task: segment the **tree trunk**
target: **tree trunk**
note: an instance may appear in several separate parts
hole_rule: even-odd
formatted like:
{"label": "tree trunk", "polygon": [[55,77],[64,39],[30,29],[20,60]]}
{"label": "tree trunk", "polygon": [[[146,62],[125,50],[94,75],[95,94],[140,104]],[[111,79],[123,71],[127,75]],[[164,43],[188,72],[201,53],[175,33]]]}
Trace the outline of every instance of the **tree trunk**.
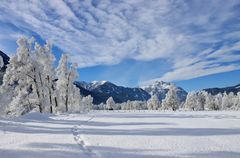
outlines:
{"label": "tree trunk", "polygon": [[58,107],[58,104],[57,97],[54,98],[56,107]]}
{"label": "tree trunk", "polygon": [[36,89],[37,96],[39,101],[39,106],[38,104],[40,113],[44,112],[43,111],[42,107],[41,98],[40,94],[39,89],[36,78],[36,71],[34,67],[34,75],[33,79]]}
{"label": "tree trunk", "polygon": [[49,97],[50,107],[50,113],[54,113],[53,112],[52,99],[51,88],[50,78],[48,74],[47,78],[48,84]]}
{"label": "tree trunk", "polygon": [[68,80],[67,84],[66,93],[66,101],[65,99],[66,112],[68,112],[68,103],[69,97],[68,99],[69,87],[70,77],[71,73],[69,73],[68,76],[67,80]]}

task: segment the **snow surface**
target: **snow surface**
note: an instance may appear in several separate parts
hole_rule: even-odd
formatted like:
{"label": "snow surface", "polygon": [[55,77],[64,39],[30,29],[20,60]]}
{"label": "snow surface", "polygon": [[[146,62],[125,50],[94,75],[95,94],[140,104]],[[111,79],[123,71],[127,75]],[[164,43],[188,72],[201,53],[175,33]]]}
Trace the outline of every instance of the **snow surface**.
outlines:
{"label": "snow surface", "polygon": [[204,157],[211,158],[240,158],[240,113],[227,111],[219,112],[154,112],[156,111],[108,112],[101,111],[99,112],[93,112],[89,114],[68,114],[55,116],[53,115],[45,115],[34,112],[15,119],[0,119],[0,157],[7,158],[51,158],[55,157],[62,158],[80,158],[169,158],[200,158]]}

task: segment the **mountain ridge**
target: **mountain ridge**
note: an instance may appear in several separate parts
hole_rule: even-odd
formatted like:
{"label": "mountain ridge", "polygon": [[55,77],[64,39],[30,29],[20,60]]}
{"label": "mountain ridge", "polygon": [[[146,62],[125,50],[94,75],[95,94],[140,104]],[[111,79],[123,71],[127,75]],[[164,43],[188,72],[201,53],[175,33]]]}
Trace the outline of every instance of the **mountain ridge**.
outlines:
{"label": "mountain ridge", "polygon": [[120,103],[125,102],[129,100],[132,101],[136,100],[143,101],[147,101],[151,96],[156,94],[158,97],[160,101],[165,98],[167,92],[168,92],[170,85],[171,85],[175,86],[177,90],[177,94],[179,97],[181,102],[183,102],[186,98],[187,92],[183,89],[172,84],[173,83],[162,82],[164,81],[159,81],[154,84],[148,86],[142,87],[129,88],[129,87],[118,86],[108,81],[94,81],[89,83],[82,81],[78,81],[74,83],[80,90],[81,94],[85,96],[87,95],[91,95],[94,99],[94,104],[96,104],[105,103],[106,101],[109,97],[113,97],[114,101],[118,103]]}
{"label": "mountain ridge", "polygon": [[234,86],[229,86],[221,88],[216,87],[212,88],[210,88],[202,89],[205,91],[212,94],[213,95],[215,95],[219,93],[223,93],[226,92],[227,94],[231,92],[235,93],[233,94],[238,94],[236,93],[240,92],[240,84],[238,84]]}
{"label": "mountain ridge", "polygon": [[108,98],[112,96],[113,97],[115,102],[120,103],[125,102],[129,100],[133,101],[134,100],[139,100],[143,101],[148,100],[151,96],[146,92],[140,88],[132,88],[120,86],[118,86],[108,81],[99,81],[87,83],[83,81],[76,81],[75,84],[80,90],[81,94],[85,96],[87,95],[91,95],[94,99],[93,100],[94,104],[96,104],[105,103]]}

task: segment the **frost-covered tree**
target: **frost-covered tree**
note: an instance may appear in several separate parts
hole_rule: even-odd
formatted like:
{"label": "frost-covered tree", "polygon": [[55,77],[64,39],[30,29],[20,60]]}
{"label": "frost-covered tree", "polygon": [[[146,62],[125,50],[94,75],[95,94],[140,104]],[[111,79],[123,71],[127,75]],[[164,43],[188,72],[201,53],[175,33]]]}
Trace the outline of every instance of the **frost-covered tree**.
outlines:
{"label": "frost-covered tree", "polygon": [[[68,81],[68,103],[67,103],[69,107],[69,108],[74,109],[79,109],[79,110],[75,111],[78,112],[80,110],[81,103],[81,97],[79,88],[78,88],[74,85],[74,81],[76,80],[78,76],[77,69],[77,64],[73,64],[71,67],[69,74]],[[89,111],[92,107],[91,108],[92,102],[92,98],[93,97],[89,96],[89,100],[87,105],[89,105],[88,107]]]}
{"label": "frost-covered tree", "polygon": [[[36,46],[33,50],[33,41],[32,39],[20,38],[17,42],[17,43],[19,47],[18,47],[16,55],[11,58],[5,74],[3,80],[2,91],[9,93],[9,97],[12,97],[12,103],[9,103],[6,110],[8,114],[11,114],[11,109],[23,107],[25,103],[23,105],[22,101],[18,105],[15,101],[20,100],[16,98],[21,98],[22,100],[27,101],[29,100],[30,93],[31,95],[31,101],[33,101],[34,102],[29,102],[29,106],[36,105],[37,105],[38,108],[40,112],[43,112],[46,99],[44,97],[44,86],[42,86],[42,73],[43,71],[39,65],[39,61],[37,59],[35,55],[40,51],[36,49]],[[19,96],[20,94],[24,94],[26,95],[21,95],[21,97]],[[18,93],[21,91],[23,93]],[[18,107],[13,107],[15,106],[20,106]]]}
{"label": "frost-covered tree", "polygon": [[104,110],[104,109],[106,105],[103,103],[98,104],[100,105],[93,105],[93,109],[96,110]]}
{"label": "frost-covered tree", "polygon": [[115,105],[115,103],[112,97],[109,97],[106,102],[106,109],[109,110],[113,110]]}
{"label": "frost-covered tree", "polygon": [[90,96],[92,95],[88,95],[88,96],[82,98],[81,104],[82,106],[82,110],[80,111],[90,111],[93,107],[93,97]]}
{"label": "frost-covered tree", "polygon": [[197,111],[202,110],[204,110],[204,108],[206,105],[206,98],[208,97],[208,93],[205,91],[201,91],[197,92],[189,92],[186,99],[184,106],[185,109]]}
{"label": "frost-covered tree", "polygon": [[141,110],[145,107],[143,107],[143,102],[142,101],[138,101],[134,100],[136,101],[132,101],[132,108],[135,110]]}
{"label": "frost-covered tree", "polygon": [[60,58],[59,64],[56,70],[56,75],[57,79],[56,84],[56,88],[57,102],[56,104],[58,111],[63,112],[68,112],[70,107],[72,110],[73,109],[77,109],[77,107],[71,107],[72,106],[81,106],[80,100],[79,99],[81,98],[79,89],[74,85],[74,82],[78,76],[77,69],[76,71],[77,65],[75,64],[73,64],[69,71],[67,57],[68,56],[62,55],[61,60]]}
{"label": "frost-covered tree", "polygon": [[130,110],[132,108],[132,104],[130,100],[129,100],[126,102],[121,103],[121,105],[120,105],[122,110]]}
{"label": "frost-covered tree", "polygon": [[125,110],[129,110],[134,109],[132,107],[132,103],[129,99],[126,103],[125,108]]}
{"label": "frost-covered tree", "polygon": [[[60,64],[56,72],[53,65],[55,58],[52,52],[52,46],[48,41],[43,47],[37,43],[32,39],[27,39],[23,37],[17,40],[18,48],[16,54],[11,58],[7,67],[6,72],[3,79],[3,83],[1,87],[1,97],[6,96],[3,104],[7,105],[5,109],[8,114],[16,115],[20,115],[25,113],[34,108],[36,108],[41,112],[55,112],[63,107],[65,113],[71,105],[71,111],[79,109],[80,103],[81,98],[79,90],[73,83],[78,75],[76,69],[78,65],[74,64],[68,70],[67,58],[63,57],[60,62]],[[18,113],[13,109],[18,109]]]}
{"label": "frost-covered tree", "polygon": [[67,57],[66,55],[62,55],[57,68],[56,71],[57,79],[56,84],[56,88],[57,92],[56,93],[57,97],[57,101],[56,106],[58,111],[65,112],[63,111],[68,111],[68,107],[67,103],[68,103],[67,99],[68,95],[68,84],[67,86],[68,80],[68,68]]}
{"label": "frost-covered tree", "polygon": [[219,106],[216,104],[215,100],[215,96],[211,95],[213,94],[208,93],[206,96],[206,100],[205,107],[206,110],[219,110]]}
{"label": "frost-covered tree", "polygon": [[234,95],[232,92],[228,94],[226,93],[224,93],[222,99],[222,109],[225,110],[232,108],[234,105]]}
{"label": "frost-covered tree", "polygon": [[160,106],[160,102],[157,96],[158,95],[152,95],[151,97],[147,102],[147,106],[149,110],[157,110]]}
{"label": "frost-covered tree", "polygon": [[238,92],[235,98],[234,103],[234,110],[240,110],[240,92]]}
{"label": "frost-covered tree", "polygon": [[228,95],[228,97],[230,101],[230,105],[228,107],[229,109],[233,109],[235,100],[235,96],[236,97],[233,92],[230,92]]}
{"label": "frost-covered tree", "polygon": [[162,102],[162,108],[165,109],[169,110],[170,109],[174,111],[179,108],[180,103],[179,99],[177,95],[175,86],[171,85],[169,88],[169,90],[165,98]]}
{"label": "frost-covered tree", "polygon": [[13,98],[9,105],[8,104],[7,114],[13,115],[14,116],[18,116],[26,113],[30,111],[32,108],[28,101],[30,100],[27,101],[26,98],[29,99],[27,96],[28,96],[28,92],[26,90],[22,89],[23,90],[18,91],[18,95],[14,97]]}
{"label": "frost-covered tree", "polygon": [[204,110],[206,102],[206,96],[209,94],[205,91],[201,91],[197,93],[197,99],[196,108],[194,109],[199,110]]}
{"label": "frost-covered tree", "polygon": [[184,108],[190,110],[194,110],[192,111],[196,110],[198,100],[198,96],[196,92],[189,92],[186,98],[185,105],[184,103]]}
{"label": "frost-covered tree", "polygon": [[[142,101],[141,104],[141,109],[146,110],[147,108],[147,101]],[[160,104],[160,106],[161,106],[161,105]]]}
{"label": "frost-covered tree", "polygon": [[222,97],[223,97],[221,93],[220,93],[214,96],[214,103],[215,105],[214,110],[221,110],[222,106]]}
{"label": "frost-covered tree", "polygon": [[36,60],[38,64],[37,65],[39,72],[40,84],[42,93],[42,97],[44,98],[44,111],[53,113],[53,109],[56,105],[55,106],[56,102],[54,100],[54,82],[56,77],[55,76],[55,72],[53,66],[54,60],[55,62],[55,57],[52,52],[52,47],[51,43],[47,41],[45,45],[43,47],[41,46],[37,43],[35,45],[35,53],[34,53]]}
{"label": "frost-covered tree", "polygon": [[144,110],[148,109],[147,106],[147,102],[145,101],[140,101],[136,100],[132,101],[128,100],[127,102],[124,102],[119,105],[121,108],[119,109],[126,110]]}

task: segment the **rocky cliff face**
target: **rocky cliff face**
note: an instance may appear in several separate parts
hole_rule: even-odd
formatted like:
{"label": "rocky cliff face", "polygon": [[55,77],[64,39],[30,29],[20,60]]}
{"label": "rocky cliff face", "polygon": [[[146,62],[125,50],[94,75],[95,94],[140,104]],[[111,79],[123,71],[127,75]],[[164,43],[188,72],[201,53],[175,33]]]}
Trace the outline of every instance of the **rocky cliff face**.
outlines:
{"label": "rocky cliff face", "polygon": [[8,64],[10,59],[6,54],[1,51],[0,52],[0,56],[2,57],[3,61],[3,67],[0,68],[0,86],[2,83],[3,76],[6,70],[7,66],[7,64]]}

